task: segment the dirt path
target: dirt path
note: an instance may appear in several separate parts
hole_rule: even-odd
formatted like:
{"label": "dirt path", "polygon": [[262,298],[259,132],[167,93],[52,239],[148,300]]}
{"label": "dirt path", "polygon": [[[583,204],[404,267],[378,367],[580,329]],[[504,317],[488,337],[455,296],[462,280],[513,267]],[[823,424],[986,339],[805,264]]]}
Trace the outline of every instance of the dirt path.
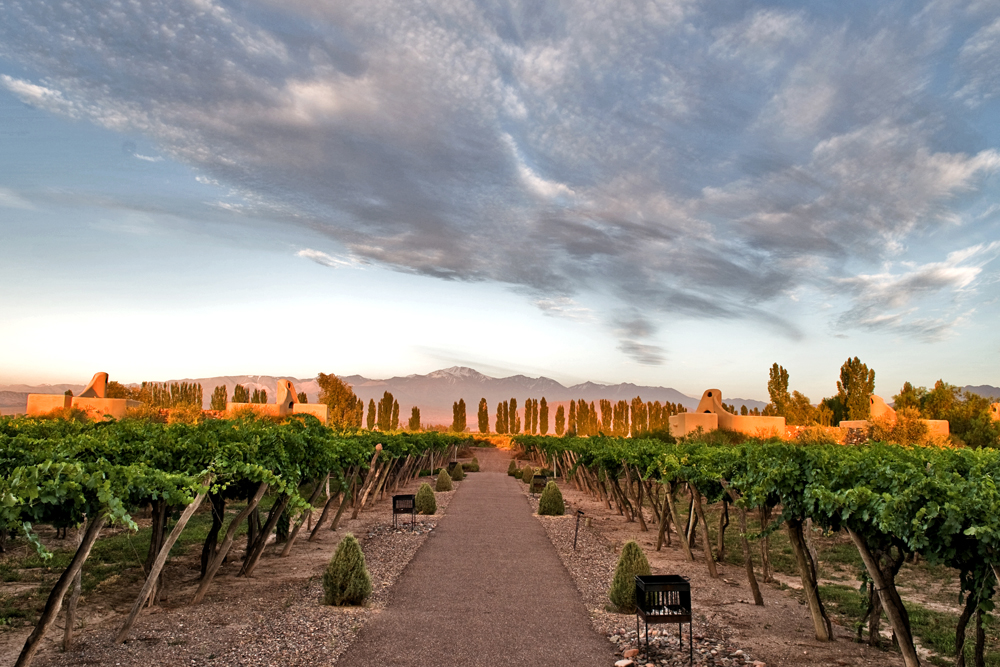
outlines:
{"label": "dirt path", "polygon": [[506,475],[507,453],[479,451],[482,472],[469,476],[453,499],[447,514],[398,581],[386,609],[362,628],[357,638],[340,659],[339,664],[359,666],[455,664],[523,667],[542,659],[549,664],[606,667],[614,662],[612,646],[593,629],[579,594],[539,522],[534,517],[516,481]]}

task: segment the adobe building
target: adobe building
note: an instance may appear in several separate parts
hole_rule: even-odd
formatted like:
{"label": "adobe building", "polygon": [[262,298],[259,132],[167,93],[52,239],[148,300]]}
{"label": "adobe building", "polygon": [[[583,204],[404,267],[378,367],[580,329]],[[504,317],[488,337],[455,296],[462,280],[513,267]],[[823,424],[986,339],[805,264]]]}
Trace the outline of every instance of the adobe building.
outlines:
{"label": "adobe building", "polygon": [[676,437],[682,437],[694,432],[699,428],[706,432],[720,429],[738,432],[757,437],[786,437],[785,417],[742,415],[736,415],[725,410],[722,404],[722,392],[718,389],[710,389],[705,391],[695,411],[671,415],[668,419],[671,434]]}
{"label": "adobe building", "polygon": [[[130,402],[126,399],[106,398],[106,391],[109,375],[105,372],[98,372],[93,377],[91,381],[78,396],[65,395],[29,394],[27,401],[27,416],[34,416],[43,415],[53,411],[69,408],[79,409],[87,413],[88,418],[98,420],[108,416],[118,419],[124,418]],[[133,406],[138,405],[136,401],[131,401]]]}
{"label": "adobe building", "polygon": [[283,417],[295,414],[310,414],[318,418],[322,423],[326,424],[328,419],[328,407],[324,404],[307,404],[299,402],[293,383],[286,379],[279,379],[277,385],[276,402],[272,404],[238,403],[227,402],[226,413],[230,414],[235,411],[249,409],[266,416]]}
{"label": "adobe building", "polygon": [[[884,419],[891,423],[895,423],[897,419],[896,411],[886,404],[882,398],[873,394],[870,398],[870,419]],[[928,427],[928,435],[932,438],[947,438],[950,434],[950,423],[946,420],[934,420],[920,419]],[[841,428],[858,429],[869,429],[869,420],[849,420],[838,423]],[[998,404],[994,404],[994,414]]]}

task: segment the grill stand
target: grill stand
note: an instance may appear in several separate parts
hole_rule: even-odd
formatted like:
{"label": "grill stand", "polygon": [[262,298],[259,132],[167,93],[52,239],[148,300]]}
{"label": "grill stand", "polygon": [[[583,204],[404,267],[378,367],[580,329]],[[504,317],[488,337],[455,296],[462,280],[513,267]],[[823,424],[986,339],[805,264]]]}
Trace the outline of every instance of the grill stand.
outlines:
{"label": "grill stand", "polygon": [[653,623],[676,623],[678,627],[679,648],[683,649],[683,634],[682,627],[685,622],[689,625],[689,664],[693,666],[693,615],[691,609],[690,585],[686,577],[678,575],[636,575],[635,580],[636,620],[637,628],[637,644],[641,644],[639,637],[639,622],[641,617],[645,625],[645,656],[649,660],[648,624]]}

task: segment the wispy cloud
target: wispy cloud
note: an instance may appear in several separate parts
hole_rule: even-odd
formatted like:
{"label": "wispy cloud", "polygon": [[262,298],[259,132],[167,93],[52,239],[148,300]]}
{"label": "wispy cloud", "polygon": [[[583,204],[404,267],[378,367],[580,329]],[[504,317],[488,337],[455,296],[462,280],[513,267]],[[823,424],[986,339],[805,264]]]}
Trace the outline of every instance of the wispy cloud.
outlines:
{"label": "wispy cloud", "polygon": [[[928,319],[917,296],[893,310],[902,320],[884,320],[870,295],[884,279],[875,267],[894,261],[941,229],[959,229],[962,198],[979,197],[984,179],[1000,168],[999,148],[964,128],[998,92],[996,69],[1000,13],[987,4],[974,9],[940,5],[724,10],[683,0],[654,3],[410,3],[393,0],[333,3],[293,0],[282,5],[144,2],[101,5],[13,0],[0,7],[0,53],[23,64],[33,76],[0,75],[0,84],[32,106],[150,137],[163,155],[193,164],[206,179],[241,195],[215,206],[324,234],[355,257],[446,280],[499,281],[527,294],[546,313],[589,321],[573,297],[593,291],[645,316],[644,334],[637,337],[611,313],[593,314],[619,334],[622,352],[642,363],[662,362],[656,331],[664,318],[734,318],[761,323],[800,286],[851,288],[843,322],[925,338],[937,336],[932,325],[904,327]],[[976,287],[927,277],[925,293],[947,294]],[[307,248],[298,255],[331,267],[343,261]],[[954,71],[955,81],[940,83],[942,61]],[[961,28],[968,37],[960,45],[946,35]],[[793,317],[779,329],[797,335]]]}
{"label": "wispy cloud", "polygon": [[296,255],[313,261],[321,265],[333,268],[349,267],[356,266],[356,262],[349,261],[332,256],[324,252],[312,249],[302,249],[297,252]]}
{"label": "wispy cloud", "polygon": [[0,188],[0,207],[15,209],[32,210],[36,207],[32,203],[16,192],[9,189]]}

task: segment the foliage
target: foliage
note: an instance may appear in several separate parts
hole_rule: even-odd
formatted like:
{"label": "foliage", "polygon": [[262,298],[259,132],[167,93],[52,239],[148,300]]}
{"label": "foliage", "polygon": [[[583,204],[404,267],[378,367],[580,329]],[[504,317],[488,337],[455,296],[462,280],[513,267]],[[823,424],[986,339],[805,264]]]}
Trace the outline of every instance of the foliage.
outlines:
{"label": "foliage", "polygon": [[565,431],[565,410],[563,405],[559,405],[556,410],[555,421],[555,432],[557,436],[562,436]]}
{"label": "foliage", "polygon": [[507,410],[505,411],[508,417],[507,432],[513,434],[518,434],[521,430],[521,422],[520,417],[517,411],[518,407],[517,399],[511,398],[508,402]]}
{"label": "foliage", "polygon": [[267,390],[255,388],[252,393],[249,402],[253,404],[267,404],[268,400]]}
{"label": "foliage", "polygon": [[923,444],[928,444],[928,427],[925,422],[921,420],[919,411],[914,407],[905,407],[896,411],[896,419],[892,420],[887,417],[871,418],[869,422],[869,437],[872,441],[898,444],[902,445]]}
{"label": "foliage", "polygon": [[362,604],[372,593],[372,583],[360,545],[352,533],[347,533],[341,541],[323,576],[324,604],[338,606]]}
{"label": "foliage", "polygon": [[376,405],[373,398],[369,400],[366,422],[366,426],[369,431],[374,430],[376,425],[376,416],[377,412]]}
{"label": "foliage", "polygon": [[868,368],[856,355],[853,359],[849,359],[841,366],[840,379],[837,383],[838,397],[845,408],[848,420],[867,420],[870,414],[870,399],[874,392],[875,382],[875,371]]}
{"label": "foliage", "polygon": [[508,476],[516,476],[519,472],[517,467],[516,460],[512,458],[510,461],[507,472]]}
{"label": "foliage", "polygon": [[462,464],[463,468],[465,472],[480,472],[480,465],[477,457],[473,457],[472,461]]}
{"label": "foliage", "polygon": [[411,414],[410,418],[408,422],[408,430],[412,431],[416,431],[420,430],[421,424],[421,419],[420,410],[418,406],[413,406],[411,410]]}
{"label": "foliage", "polygon": [[487,402],[485,398],[481,398],[478,408],[478,429],[480,433],[485,434],[489,433],[489,411]]}
{"label": "foliage", "polygon": [[248,389],[244,385],[237,384],[234,388],[232,403],[250,403],[250,394]]}
{"label": "foliage", "polygon": [[451,470],[450,475],[452,481],[460,481],[465,478],[464,467],[461,463],[456,463]]}
{"label": "foliage", "polygon": [[609,597],[613,605],[622,613],[635,613],[635,576],[643,576],[651,574],[649,563],[639,545],[634,541],[629,541],[624,545],[615,570],[611,586],[609,590]]}
{"label": "foliage", "polygon": [[789,382],[789,375],[786,369],[774,363],[769,372],[769,378],[767,386],[770,398],[770,402],[765,410],[765,414],[771,414],[786,417],[786,423],[788,417],[787,413],[789,404],[791,403],[791,396],[788,390]]}
{"label": "foliage", "polygon": [[990,400],[971,392],[964,392],[957,387],[939,380],[930,391],[923,387],[915,388],[907,381],[898,395],[893,398],[898,412],[901,407],[911,407],[919,410],[923,419],[948,420],[951,434],[957,443],[973,447],[1000,447],[1000,422],[992,418]]}
{"label": "foliage", "polygon": [[427,482],[421,484],[416,495],[415,502],[415,507],[418,513],[427,515],[431,515],[435,514],[437,508],[435,495],[433,490]]}
{"label": "foliage", "polygon": [[539,426],[538,431],[542,436],[547,435],[549,428],[549,413],[548,404],[546,399],[543,395],[539,405]]}
{"label": "foliage", "polygon": [[453,420],[451,428],[453,432],[461,433],[465,431],[467,427],[466,405],[464,399],[459,399],[459,401],[453,403]]}
{"label": "foliage", "polygon": [[565,504],[560,490],[557,484],[553,481],[549,481],[546,485],[540,497],[538,512],[539,515],[560,516],[564,514],[565,510]]}
{"label": "foliage", "polygon": [[308,397],[306,392],[297,392],[296,398],[300,404],[308,404]]}
{"label": "foliage", "polygon": [[531,484],[531,481],[534,474],[534,468],[530,466],[526,465],[521,469],[521,473],[520,478],[523,482],[529,485]]}
{"label": "foliage", "polygon": [[334,374],[319,373],[316,380],[320,390],[318,402],[326,405],[328,409],[327,419],[330,426],[339,429],[356,429],[361,427],[361,413],[363,402],[355,394],[350,386]]}
{"label": "foliage", "polygon": [[441,492],[452,491],[453,489],[452,479],[446,468],[442,468],[437,478],[435,489],[436,491]]}
{"label": "foliage", "polygon": [[225,385],[218,385],[213,391],[210,404],[210,409],[217,411],[223,411],[226,409],[228,400],[228,392]]}

